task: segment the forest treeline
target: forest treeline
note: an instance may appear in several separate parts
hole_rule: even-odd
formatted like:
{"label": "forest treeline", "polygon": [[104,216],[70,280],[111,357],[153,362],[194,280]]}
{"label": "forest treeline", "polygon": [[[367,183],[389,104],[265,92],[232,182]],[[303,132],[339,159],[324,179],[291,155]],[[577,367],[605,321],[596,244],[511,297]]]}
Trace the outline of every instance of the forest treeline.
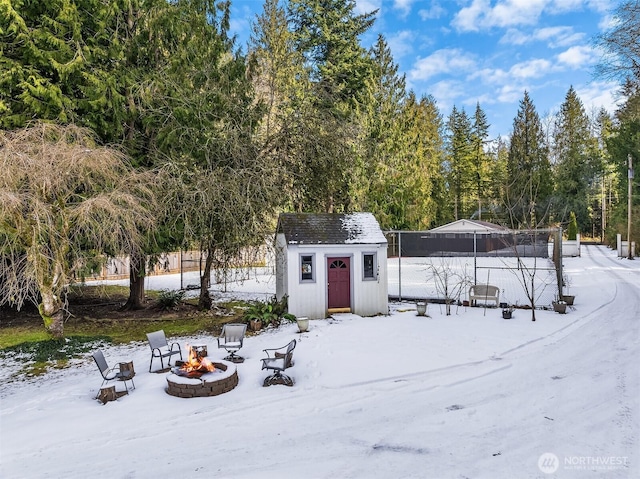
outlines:
{"label": "forest treeline", "polygon": [[619,23],[597,40],[607,53],[596,74],[619,79],[624,100],[617,112],[587,111],[570,83],[559,111],[541,118],[529,93],[524,90],[509,138],[490,138],[490,121],[479,103],[471,111],[457,105],[445,115],[432,97],[410,91],[383,35],[368,49],[360,39],[374,24],[376,12],[356,14],[354,0],[268,0],[253,22],[248,46],[239,46],[229,32],[230,2],[209,0],[56,0],[46,2],[0,0],[0,164],[4,173],[0,186],[0,304],[19,308],[26,302],[37,304],[49,330],[61,336],[65,286],[104,255],[128,254],[132,261],[130,307],[137,307],[143,299],[145,257],[183,248],[199,248],[204,254],[200,306],[210,307],[209,280],[212,268],[231,265],[243,247],[260,244],[273,233],[278,212],[372,212],[385,230],[423,230],[461,218],[487,220],[519,229],[566,225],[573,211],[581,234],[610,239],[627,228],[627,157],[639,158],[638,39],[630,38],[640,25],[637,2],[625,2],[614,12]]}

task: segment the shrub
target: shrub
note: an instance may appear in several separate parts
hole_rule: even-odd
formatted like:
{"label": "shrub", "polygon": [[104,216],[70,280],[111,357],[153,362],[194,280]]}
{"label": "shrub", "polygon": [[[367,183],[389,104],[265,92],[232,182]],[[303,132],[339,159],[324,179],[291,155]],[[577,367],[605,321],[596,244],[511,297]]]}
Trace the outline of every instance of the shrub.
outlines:
{"label": "shrub", "polygon": [[183,301],[185,292],[182,290],[160,290],[158,297],[158,303],[161,308],[166,310],[175,307]]}
{"label": "shrub", "polygon": [[244,320],[247,322],[251,320],[261,321],[266,326],[270,324],[279,325],[280,319],[286,319],[290,321],[294,321],[296,316],[287,313],[287,298],[286,294],[279,302],[275,295],[267,302],[259,301],[254,301],[247,309],[244,315]]}

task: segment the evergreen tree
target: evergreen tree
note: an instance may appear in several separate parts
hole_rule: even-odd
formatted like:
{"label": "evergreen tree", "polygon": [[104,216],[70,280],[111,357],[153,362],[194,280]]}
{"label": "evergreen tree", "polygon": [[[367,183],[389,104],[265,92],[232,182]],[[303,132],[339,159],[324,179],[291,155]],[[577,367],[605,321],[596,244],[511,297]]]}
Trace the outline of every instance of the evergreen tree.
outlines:
{"label": "evergreen tree", "polygon": [[544,132],[538,115],[527,91],[520,102],[516,118],[514,120],[508,158],[508,187],[506,193],[505,204],[510,216],[510,221],[513,227],[522,226],[529,228],[537,227],[547,218],[549,205],[553,187],[552,182],[551,167],[548,156],[548,148],[545,142]]}
{"label": "evergreen tree", "polygon": [[362,200],[363,209],[374,213],[384,229],[396,229],[398,222],[404,222],[404,215],[397,215],[395,200],[398,189],[403,182],[405,153],[407,149],[405,133],[399,119],[403,111],[403,104],[406,98],[405,77],[398,75],[398,66],[394,62],[389,48],[384,37],[380,35],[376,43],[371,50],[373,65],[372,75],[369,82],[369,99],[360,113],[360,120],[365,138],[366,156],[368,160],[364,177],[367,185],[367,191]]}
{"label": "evergreen tree", "polygon": [[360,44],[360,36],[367,32],[374,23],[376,11],[359,15],[355,14],[355,0],[289,0],[289,13],[295,40],[296,50],[303,54],[315,87],[314,91],[317,96],[318,106],[325,106],[331,109],[352,107],[362,102],[371,73],[372,63],[366,51]]}
{"label": "evergreen tree", "polygon": [[588,200],[589,188],[593,181],[596,170],[592,156],[595,144],[591,135],[589,119],[586,114],[583,106],[574,89],[570,87],[561,106],[556,118],[553,134],[553,155],[556,159],[555,170],[555,203],[553,210],[557,219],[562,222],[567,222],[570,210],[576,215],[578,223],[591,230],[591,221]]}
{"label": "evergreen tree", "polygon": [[429,96],[422,96],[418,102],[411,91],[406,103],[403,115],[403,129],[407,138],[407,167],[405,171],[408,193],[411,199],[407,216],[408,220],[406,228],[417,230],[427,229],[435,225],[444,198],[439,185],[443,185],[444,181],[441,171],[444,147],[443,130],[443,121],[434,98]]}
{"label": "evergreen tree", "polygon": [[469,197],[474,178],[473,172],[473,159],[472,128],[471,121],[464,109],[459,110],[454,106],[447,122],[447,144],[446,167],[448,184],[452,198],[454,210],[454,219],[470,216],[474,208]]}
{"label": "evergreen tree", "polygon": [[486,196],[489,210],[487,220],[493,222],[500,224],[509,224],[509,222],[505,217],[503,207],[503,200],[506,196],[509,184],[508,177],[508,167],[509,145],[502,137],[498,137],[491,145],[490,151],[489,176],[488,188]]}
{"label": "evergreen tree", "polygon": [[[594,214],[594,236],[599,236],[604,242],[604,236],[607,228],[608,220],[612,211],[612,207],[617,204],[619,178],[616,171],[616,166],[607,148],[607,142],[614,132],[613,121],[610,114],[602,107],[591,120],[592,128],[592,133],[596,141],[594,156],[598,165],[597,180],[594,184],[594,187],[590,200]],[[599,210],[600,214],[596,215]]]}
{"label": "evergreen tree", "polygon": [[375,12],[361,15],[354,14],[355,2],[351,0],[290,0],[289,5],[289,16],[296,49],[304,58],[310,84],[299,104],[295,105],[298,115],[297,122],[293,125],[300,141],[294,146],[294,154],[301,165],[298,183],[302,209],[332,212],[350,210],[357,206],[354,201],[360,182],[367,169],[362,140],[363,134],[357,115],[358,110],[368,101],[368,87],[372,71],[372,60],[360,43],[360,38],[373,24]]}
{"label": "evergreen tree", "polygon": [[[636,171],[640,156],[640,90],[633,82],[627,81],[622,90],[626,100],[616,112],[615,116],[616,124],[611,134],[606,140],[607,151],[611,158],[611,167],[615,172],[613,181],[618,185],[617,192],[618,203],[614,207],[610,218],[608,222],[606,234],[609,244],[615,244],[615,233],[622,233],[626,238],[627,227],[628,193],[628,156],[631,155]],[[633,204],[633,199],[637,194],[637,183],[633,182],[632,187],[632,217],[638,217],[640,208]],[[640,222],[632,222],[632,237],[640,238]]]}
{"label": "evergreen tree", "polygon": [[475,192],[478,206],[477,213],[477,219],[482,221],[482,211],[485,198],[489,196],[486,190],[491,180],[489,160],[485,147],[488,141],[489,131],[489,126],[485,113],[477,102],[471,133],[471,139],[473,154],[473,169]]}
{"label": "evergreen tree", "polygon": [[110,6],[98,0],[64,0],[52,2],[19,1],[4,2],[0,8],[0,40],[3,46],[0,58],[0,129],[12,129],[22,127],[29,121],[36,119],[51,120],[60,123],[84,123],[87,113],[98,107],[116,107],[121,95],[101,98],[106,86],[98,85],[95,79],[108,77],[104,67],[106,62],[118,54],[118,42],[112,43],[107,28],[112,15]]}

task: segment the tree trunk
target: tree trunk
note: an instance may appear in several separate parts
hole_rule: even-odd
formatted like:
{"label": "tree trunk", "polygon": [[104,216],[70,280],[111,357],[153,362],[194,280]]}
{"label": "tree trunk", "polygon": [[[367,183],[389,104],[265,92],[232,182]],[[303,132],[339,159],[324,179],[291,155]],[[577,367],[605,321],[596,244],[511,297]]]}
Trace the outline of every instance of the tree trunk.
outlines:
{"label": "tree trunk", "polygon": [[64,337],[64,326],[62,304],[60,300],[51,291],[42,291],[41,288],[42,303],[39,304],[38,309],[44,323],[45,328],[52,337],[56,339],[60,339]]}
{"label": "tree trunk", "polygon": [[213,256],[212,252],[208,251],[200,280],[200,293],[198,306],[204,310],[209,310],[212,305],[212,301],[209,292],[211,281],[211,271],[213,260]]}
{"label": "tree trunk", "polygon": [[129,297],[123,308],[125,310],[130,310],[141,309],[145,301],[144,290],[145,267],[144,256],[139,254],[132,254],[130,261],[130,288]]}

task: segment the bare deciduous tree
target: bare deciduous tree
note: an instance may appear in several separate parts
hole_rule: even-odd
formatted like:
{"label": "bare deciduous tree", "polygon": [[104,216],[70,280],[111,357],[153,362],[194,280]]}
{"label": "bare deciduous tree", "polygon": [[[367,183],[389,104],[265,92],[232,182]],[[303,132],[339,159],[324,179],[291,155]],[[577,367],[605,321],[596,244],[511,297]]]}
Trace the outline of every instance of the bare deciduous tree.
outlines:
{"label": "bare deciduous tree", "polygon": [[637,0],[625,0],[613,11],[613,21],[610,28],[599,37],[597,42],[603,53],[601,60],[597,66],[596,71],[601,76],[617,79],[623,82],[628,79],[633,80],[637,83],[640,77],[640,4]]}
{"label": "bare deciduous tree", "polygon": [[90,131],[71,125],[63,127],[48,123],[37,123],[24,129],[0,133],[0,288],[0,304],[11,304],[19,309],[26,302],[37,304],[47,330],[55,337],[63,337],[64,296],[65,288],[74,278],[87,257],[106,253],[114,254],[135,250],[141,240],[144,230],[154,223],[154,206],[152,176],[138,174],[131,170],[122,154],[116,150],[98,146]]}
{"label": "bare deciduous tree", "polygon": [[443,297],[445,302],[445,308],[447,316],[451,315],[451,304],[455,301],[459,301],[461,294],[473,283],[471,275],[467,270],[467,264],[461,265],[454,265],[453,258],[442,258],[439,263],[432,263],[428,265],[427,283],[433,283],[439,296]]}

